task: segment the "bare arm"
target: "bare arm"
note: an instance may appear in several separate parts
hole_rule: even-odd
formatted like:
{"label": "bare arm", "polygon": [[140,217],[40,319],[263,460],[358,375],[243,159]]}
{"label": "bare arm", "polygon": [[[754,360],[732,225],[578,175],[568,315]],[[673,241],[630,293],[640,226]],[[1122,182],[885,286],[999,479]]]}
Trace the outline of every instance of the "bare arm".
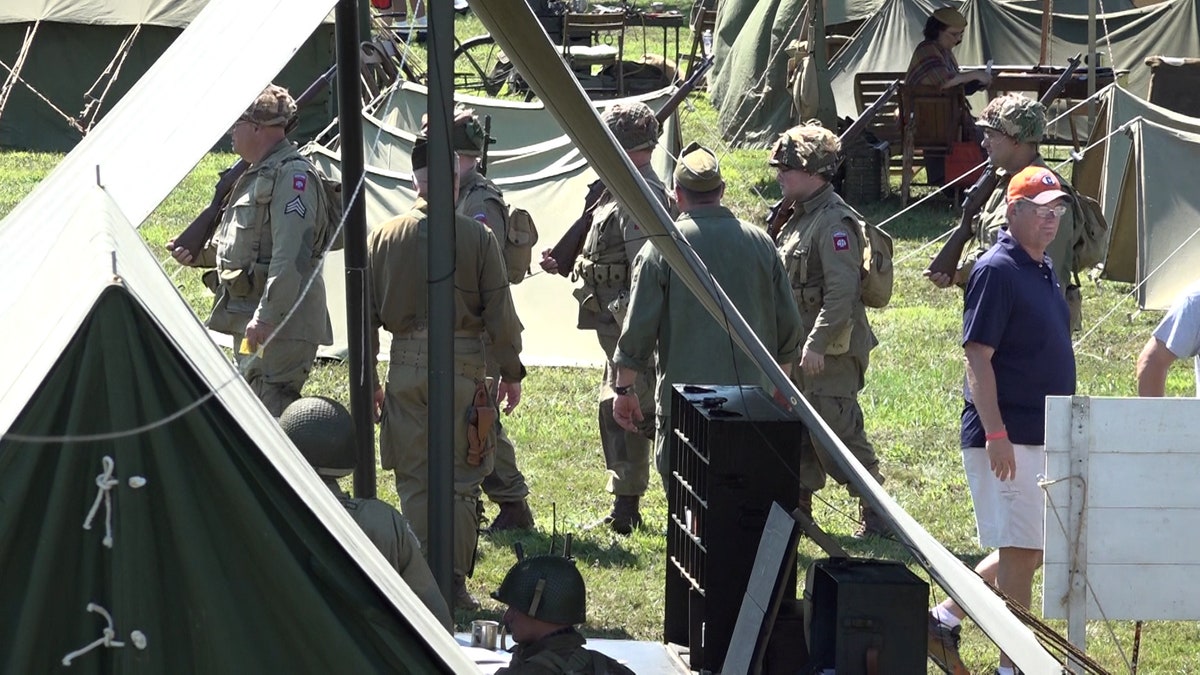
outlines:
{"label": "bare arm", "polygon": [[1165,387],[1168,370],[1177,358],[1162,341],[1152,335],[1147,342],[1137,360],[1137,373],[1138,396],[1145,397],[1161,397],[1165,395]]}
{"label": "bare arm", "polygon": [[[1004,431],[1005,427],[999,407],[995,376],[991,361],[994,352],[994,348],[975,342],[968,342],[964,345],[967,378],[975,408],[979,415],[986,434],[990,436]],[[1016,471],[1015,457],[1011,441],[1004,436],[986,441],[986,447],[993,472],[1002,481],[1014,478]]]}

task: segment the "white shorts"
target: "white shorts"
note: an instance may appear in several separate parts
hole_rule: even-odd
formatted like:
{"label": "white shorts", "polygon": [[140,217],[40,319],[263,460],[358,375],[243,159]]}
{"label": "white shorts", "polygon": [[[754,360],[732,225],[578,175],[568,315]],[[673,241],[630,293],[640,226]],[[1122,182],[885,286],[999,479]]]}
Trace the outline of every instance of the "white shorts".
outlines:
{"label": "white shorts", "polygon": [[993,473],[986,450],[978,447],[962,449],[964,468],[972,495],[979,543],[982,548],[1018,548],[1042,550],[1044,546],[1044,494],[1037,477],[1045,472],[1045,447],[1013,444],[1017,470],[1015,479],[1001,482]]}

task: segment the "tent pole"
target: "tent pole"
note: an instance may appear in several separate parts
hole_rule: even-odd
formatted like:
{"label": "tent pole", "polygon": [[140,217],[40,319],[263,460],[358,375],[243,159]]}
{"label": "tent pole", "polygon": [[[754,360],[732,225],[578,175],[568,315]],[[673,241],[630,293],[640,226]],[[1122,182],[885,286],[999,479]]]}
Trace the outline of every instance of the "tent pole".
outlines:
{"label": "tent pole", "polygon": [[1042,34],[1040,44],[1039,61],[1038,65],[1046,65],[1050,63],[1049,45],[1053,24],[1052,15],[1052,10],[1053,0],[1043,0],[1043,8],[1041,30]]}
{"label": "tent pole", "polygon": [[335,11],[336,44],[338,69],[336,83],[338,99],[343,207],[345,215],[344,224],[348,351],[350,379],[350,408],[355,427],[358,453],[353,483],[355,497],[372,499],[376,494],[373,406],[374,377],[370,370],[374,359],[368,354],[370,342],[367,330],[367,311],[368,303],[365,198],[356,191],[364,176],[364,161],[359,64],[359,26],[356,0],[338,0]]}
{"label": "tent pole", "polygon": [[817,117],[825,128],[837,133],[838,119],[828,66],[828,57],[826,45],[824,2],[810,2],[806,5],[811,12],[812,24],[810,42],[810,53],[813,60],[818,91]]}
{"label": "tent pole", "polygon": [[429,68],[428,125],[428,333],[428,562],[448,605],[455,607],[451,592],[454,532],[454,425],[461,422],[454,407],[455,235],[455,207],[453,158],[450,137],[450,122],[453,116],[453,52],[454,20],[451,2],[427,3]]}
{"label": "tent pole", "polygon": [[1088,134],[1095,122],[1096,108],[1095,102],[1097,55],[1096,46],[1097,42],[1096,27],[1096,20],[1097,4],[1096,0],[1088,0],[1088,23],[1087,27],[1088,41],[1087,67],[1088,123]]}

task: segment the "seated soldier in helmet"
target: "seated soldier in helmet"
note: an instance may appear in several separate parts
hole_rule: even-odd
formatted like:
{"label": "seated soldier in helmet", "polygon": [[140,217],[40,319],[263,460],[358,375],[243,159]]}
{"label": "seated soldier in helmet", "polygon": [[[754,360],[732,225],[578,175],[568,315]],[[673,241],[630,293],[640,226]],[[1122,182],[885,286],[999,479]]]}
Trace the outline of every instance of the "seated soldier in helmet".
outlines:
{"label": "seated soldier in helmet", "polygon": [[497,671],[497,675],[556,675],[576,672],[581,675],[634,675],[632,670],[603,654],[584,648],[585,639],[574,627],[586,620],[586,591],[582,577],[572,559],[547,555],[530,557],[520,561],[510,569],[493,598],[509,606],[501,619],[517,644],[509,665]]}
{"label": "seated soldier in helmet", "polygon": [[353,473],[356,458],[353,420],[349,412],[339,402],[323,397],[306,397],[293,402],[284,411],[279,421],[281,427],[367,536],[421,601],[447,630],[453,631],[453,623],[448,606],[420,550],[420,545],[406,518],[392,506],[380,500],[352,498],[340,489],[337,479]]}

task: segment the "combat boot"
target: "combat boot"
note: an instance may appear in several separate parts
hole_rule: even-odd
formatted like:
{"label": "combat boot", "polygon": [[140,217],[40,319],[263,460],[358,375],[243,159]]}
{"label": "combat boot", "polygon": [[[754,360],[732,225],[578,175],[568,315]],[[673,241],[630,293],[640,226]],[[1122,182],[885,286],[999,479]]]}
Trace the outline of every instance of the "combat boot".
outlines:
{"label": "combat boot", "polygon": [[511,530],[532,530],[535,526],[534,518],[526,499],[518,501],[500,503],[500,510],[491,525],[486,531],[490,532],[497,532]]}
{"label": "combat boot", "polygon": [[891,536],[892,532],[890,527],[887,523],[871,506],[860,500],[860,526],[852,536],[857,539],[861,539],[869,537],[886,537]]}
{"label": "combat boot", "polygon": [[800,487],[799,493],[798,506],[799,511],[810,520],[813,520],[812,504],[813,498],[813,492],[805,487]]}
{"label": "combat boot", "polygon": [[641,527],[642,519],[639,510],[640,496],[615,496],[613,508],[607,519],[611,528],[617,533],[623,535],[630,535],[635,527]]}
{"label": "combat boot", "polygon": [[479,610],[481,606],[478,600],[467,589],[464,576],[455,575],[453,582],[454,586],[453,591],[453,602],[455,610],[474,611]]}

